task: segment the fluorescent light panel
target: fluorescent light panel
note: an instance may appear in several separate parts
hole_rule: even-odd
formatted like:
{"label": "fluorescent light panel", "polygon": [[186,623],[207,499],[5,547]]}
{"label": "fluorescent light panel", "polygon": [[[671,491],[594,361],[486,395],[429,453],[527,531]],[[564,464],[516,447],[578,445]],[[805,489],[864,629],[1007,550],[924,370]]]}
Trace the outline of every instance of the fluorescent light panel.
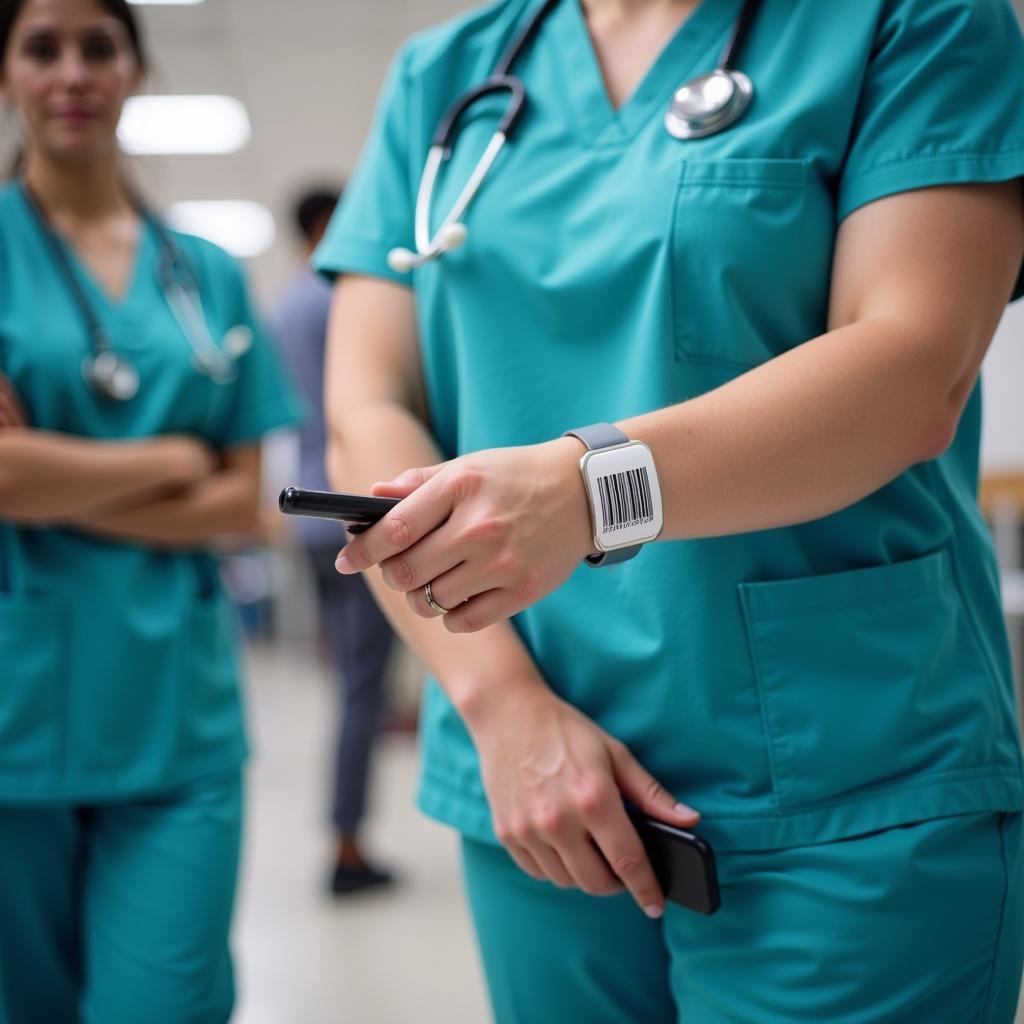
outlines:
{"label": "fluorescent light panel", "polygon": [[129,98],[125,105],[118,128],[118,140],[127,152],[138,155],[201,154],[223,154],[236,152],[245,146],[252,134],[246,107],[234,97],[215,95],[146,95]]}
{"label": "fluorescent light panel", "polygon": [[219,245],[236,257],[249,258],[259,256],[270,248],[277,234],[273,217],[267,208],[256,202],[240,200],[217,201],[213,200],[179,202],[172,204],[166,214],[168,222],[176,229],[203,237]]}

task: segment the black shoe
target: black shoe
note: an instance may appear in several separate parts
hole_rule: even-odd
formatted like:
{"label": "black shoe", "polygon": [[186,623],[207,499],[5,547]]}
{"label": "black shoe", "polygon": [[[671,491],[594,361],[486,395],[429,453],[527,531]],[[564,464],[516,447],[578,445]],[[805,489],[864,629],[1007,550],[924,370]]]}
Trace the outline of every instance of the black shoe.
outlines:
{"label": "black shoe", "polygon": [[336,864],[331,880],[330,888],[333,895],[344,895],[376,887],[386,886],[392,884],[394,880],[392,873],[386,869],[378,868],[364,862],[356,867],[350,867],[340,863]]}

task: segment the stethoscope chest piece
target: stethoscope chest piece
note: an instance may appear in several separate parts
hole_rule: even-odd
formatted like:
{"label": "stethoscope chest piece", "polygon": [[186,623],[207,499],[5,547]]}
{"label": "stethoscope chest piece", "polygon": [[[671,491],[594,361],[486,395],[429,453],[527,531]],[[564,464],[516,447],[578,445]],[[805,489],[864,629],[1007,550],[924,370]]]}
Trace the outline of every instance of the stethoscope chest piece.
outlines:
{"label": "stethoscope chest piece", "polygon": [[85,357],[82,364],[82,374],[86,382],[95,393],[116,401],[127,401],[135,397],[139,389],[139,374],[132,364],[120,358],[109,348],[102,348],[95,355],[91,354]]}
{"label": "stethoscope chest piece", "polygon": [[710,73],[688,81],[674,93],[664,120],[666,130],[676,139],[698,139],[722,131],[736,122],[747,109],[753,97],[754,90],[750,79],[740,71],[720,67]]}
{"label": "stethoscope chest piece", "polygon": [[254,338],[252,330],[246,324],[238,324],[226,332],[219,348],[210,340],[210,344],[202,349],[194,349],[193,364],[197,370],[219,384],[229,384],[237,378],[237,362],[252,346]]}

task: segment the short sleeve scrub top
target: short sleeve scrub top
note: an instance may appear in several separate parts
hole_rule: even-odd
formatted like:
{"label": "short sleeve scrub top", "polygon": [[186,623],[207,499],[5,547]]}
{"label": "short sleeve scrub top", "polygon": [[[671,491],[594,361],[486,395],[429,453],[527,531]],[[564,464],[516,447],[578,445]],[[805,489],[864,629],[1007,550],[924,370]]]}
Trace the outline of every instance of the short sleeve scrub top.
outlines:
{"label": "short sleeve scrub top", "polygon": [[[486,76],[540,0],[507,0],[460,17],[407,43],[390,71],[360,165],[314,261],[323,273],[370,275],[410,284],[414,290],[431,428],[446,458],[475,450],[544,442],[575,426],[630,417],[700,395],[825,331],[832,255],[838,225],[851,211],[888,194],[942,184],[1014,180],[1024,174],[1024,45],[1007,0],[843,0],[826,4],[763,0],[739,61],[758,91],[743,120],[722,134],[683,143],[667,134],[662,121],[671,94],[686,78],[713,69],[741,0],[703,0],[619,110],[609,104],[578,0],[559,2],[513,68],[529,94],[523,120],[466,215],[468,243],[406,276],[386,264],[390,247],[412,247],[415,198],[431,135],[451,99]],[[930,817],[1022,807],[1022,767],[1010,666],[991,542],[976,503],[982,395],[974,388],[951,448],[847,508],[813,522],[742,535],[651,544],[628,563],[596,571],[582,565],[562,587],[512,620],[551,688],[616,736],[675,794],[702,812],[702,832],[719,849],[763,849],[822,842]],[[430,685],[423,713],[422,809],[474,838],[495,841],[475,751],[462,721],[436,684]],[[501,97],[473,106],[435,192],[433,229],[453,203],[496,127]]]}
{"label": "short sleeve scrub top", "polygon": [[[216,560],[207,550],[163,550],[56,528],[28,528],[0,520],[0,804],[96,802],[164,792],[207,773],[238,767],[247,751],[239,691],[235,622],[219,581]],[[236,262],[214,244],[173,232],[174,240],[195,274],[212,335],[218,339],[237,324],[250,328],[254,339],[230,384],[217,383],[194,368],[192,351],[160,289],[156,270],[160,245],[151,225],[141,228],[134,279],[122,301],[114,303],[68,250],[73,271],[117,352],[132,362],[141,378],[137,395],[124,403],[95,396],[80,372],[90,344],[81,314],[18,185],[10,183],[0,188],[0,367],[23,400],[35,428],[99,440],[123,440],[176,432],[201,438],[219,450],[255,441],[271,428],[293,422],[301,413],[252,309]]]}

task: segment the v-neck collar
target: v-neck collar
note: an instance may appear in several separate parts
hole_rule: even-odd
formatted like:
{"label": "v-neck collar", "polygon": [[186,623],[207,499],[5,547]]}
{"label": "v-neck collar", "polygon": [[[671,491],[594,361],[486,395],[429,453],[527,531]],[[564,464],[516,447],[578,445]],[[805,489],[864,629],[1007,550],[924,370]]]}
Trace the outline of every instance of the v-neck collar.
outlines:
{"label": "v-neck collar", "polygon": [[[132,257],[132,263],[125,289],[121,296],[113,296],[103,285],[79,256],[74,247],[58,232],[52,231],[54,237],[64,253],[71,271],[76,276],[96,314],[104,313],[118,315],[128,313],[136,303],[141,286],[144,268],[152,262],[150,250],[152,230],[145,216],[141,216]],[[56,262],[43,233],[46,229],[38,223],[35,215],[28,205],[29,200],[19,188],[19,195],[25,216],[29,219],[40,242],[47,250],[51,264]],[[54,265],[54,272],[58,274],[64,284],[64,273],[61,267]]]}
{"label": "v-neck collar", "polygon": [[736,16],[740,0],[702,0],[679,28],[652,64],[630,97],[617,110],[612,106],[585,19],[580,0],[561,0],[550,16],[551,22],[546,28],[559,43],[548,50],[560,69],[568,106],[585,145],[613,145],[629,141],[658,112],[666,109],[673,92],[690,76],[712,70],[729,28]]}
{"label": "v-neck collar", "polygon": [[131,267],[125,289],[119,297],[111,294],[79,256],[74,247],[62,237],[58,235],[59,242],[63,246],[74,269],[86,287],[92,300],[97,302],[102,308],[116,314],[127,312],[135,303],[135,299],[139,290],[144,266],[149,263],[148,254],[150,228],[145,217],[141,216],[135,241]]}

